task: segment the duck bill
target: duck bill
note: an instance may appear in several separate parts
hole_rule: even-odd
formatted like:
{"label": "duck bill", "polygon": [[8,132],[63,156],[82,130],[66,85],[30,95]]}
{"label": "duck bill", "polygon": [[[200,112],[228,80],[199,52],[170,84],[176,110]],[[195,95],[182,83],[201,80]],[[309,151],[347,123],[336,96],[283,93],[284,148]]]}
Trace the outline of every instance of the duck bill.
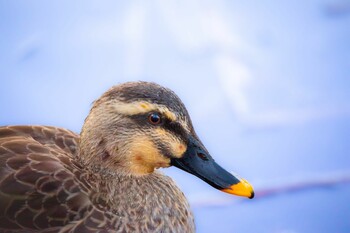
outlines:
{"label": "duck bill", "polygon": [[215,162],[213,158],[209,154],[200,141],[190,136],[187,149],[183,156],[180,158],[175,158],[171,159],[171,164],[177,167],[198,177],[213,187],[222,191],[230,194],[252,198],[254,197],[254,192],[252,186],[245,180],[237,177],[228,172]]}

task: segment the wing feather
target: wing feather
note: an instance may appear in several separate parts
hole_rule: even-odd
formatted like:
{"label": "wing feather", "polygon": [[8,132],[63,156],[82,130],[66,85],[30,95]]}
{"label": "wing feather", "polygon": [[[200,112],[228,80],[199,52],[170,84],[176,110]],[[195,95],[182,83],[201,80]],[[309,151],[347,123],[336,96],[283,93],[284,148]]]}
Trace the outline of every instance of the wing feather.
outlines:
{"label": "wing feather", "polygon": [[81,219],[91,207],[91,202],[89,198],[87,183],[79,180],[76,175],[81,171],[79,165],[75,164],[73,158],[77,150],[77,145],[78,135],[70,131],[53,127],[29,126],[10,126],[6,127],[0,127],[0,232],[30,232],[43,230],[55,232],[56,228]]}

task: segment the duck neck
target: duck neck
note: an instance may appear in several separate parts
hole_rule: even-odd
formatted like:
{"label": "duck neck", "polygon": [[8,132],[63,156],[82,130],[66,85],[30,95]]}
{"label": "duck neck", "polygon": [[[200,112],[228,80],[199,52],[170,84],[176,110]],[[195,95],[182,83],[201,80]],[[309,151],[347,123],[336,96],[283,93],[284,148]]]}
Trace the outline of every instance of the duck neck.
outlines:
{"label": "duck neck", "polygon": [[173,182],[169,177],[163,175],[157,171],[150,174],[139,176],[121,173],[116,173],[107,169],[103,169],[96,172],[98,170],[91,171],[97,182],[95,182],[94,193],[99,199],[105,202],[112,212],[122,214],[126,211],[127,213],[131,202],[135,208],[144,211],[150,206],[155,205],[155,203],[163,202],[167,198],[166,195],[173,192],[180,192]]}
{"label": "duck neck", "polygon": [[113,226],[118,226],[121,224],[127,224],[134,227],[139,227],[141,222],[154,230],[160,228],[167,232],[194,232],[194,223],[192,214],[188,203],[184,195],[175,184],[170,177],[164,175],[156,171],[150,174],[142,176],[138,176],[112,173],[99,171],[97,174],[90,174],[96,179],[92,182],[96,185],[91,194],[91,198],[101,211],[111,213],[116,217],[111,224]]}

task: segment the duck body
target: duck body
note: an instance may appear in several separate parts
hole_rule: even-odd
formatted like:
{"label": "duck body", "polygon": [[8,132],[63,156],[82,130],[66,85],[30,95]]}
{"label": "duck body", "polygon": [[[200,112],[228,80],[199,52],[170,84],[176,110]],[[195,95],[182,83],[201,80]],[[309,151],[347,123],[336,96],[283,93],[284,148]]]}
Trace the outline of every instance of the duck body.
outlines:
{"label": "duck body", "polygon": [[174,166],[198,177],[215,188],[228,193],[252,198],[254,194],[252,187],[244,180],[236,177],[219,166],[210,155],[196,134],[185,106],[174,92],[155,83],[141,82],[129,82],[112,87],[95,101],[79,135],[65,129],[45,126],[8,126],[0,127],[0,233],[61,232],[59,233],[118,232],[195,232],[193,216],[188,203],[184,195],[170,178],[160,173],[156,169]]}
{"label": "duck body", "polygon": [[82,166],[77,156],[78,150],[79,135],[67,130],[53,127],[35,126],[9,126],[0,128],[0,232],[159,232],[194,232],[194,220],[188,203],[185,197],[175,184],[170,177],[164,175],[159,172],[154,172],[146,176],[135,176],[106,172],[97,167],[90,169]]}

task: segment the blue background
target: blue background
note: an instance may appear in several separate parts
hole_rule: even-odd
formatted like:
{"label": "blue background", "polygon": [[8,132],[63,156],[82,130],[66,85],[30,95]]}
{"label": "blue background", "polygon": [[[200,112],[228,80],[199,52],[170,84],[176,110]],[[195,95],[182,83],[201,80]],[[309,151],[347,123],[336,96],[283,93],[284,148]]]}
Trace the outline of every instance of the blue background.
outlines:
{"label": "blue background", "polygon": [[198,134],[217,162],[230,171],[236,172],[254,184],[258,198],[250,200],[228,195],[215,190],[200,180],[175,168],[165,169],[166,173],[173,177],[190,200],[195,215],[198,232],[271,232],[276,233],[323,232],[350,232],[350,52],[350,2],[346,0],[274,1],[185,0],[153,1],[124,1],[0,0],[0,124],[31,124],[60,126],[79,132],[92,102],[111,86],[125,81],[140,80],[153,81],[173,89],[184,101],[190,113]]}

